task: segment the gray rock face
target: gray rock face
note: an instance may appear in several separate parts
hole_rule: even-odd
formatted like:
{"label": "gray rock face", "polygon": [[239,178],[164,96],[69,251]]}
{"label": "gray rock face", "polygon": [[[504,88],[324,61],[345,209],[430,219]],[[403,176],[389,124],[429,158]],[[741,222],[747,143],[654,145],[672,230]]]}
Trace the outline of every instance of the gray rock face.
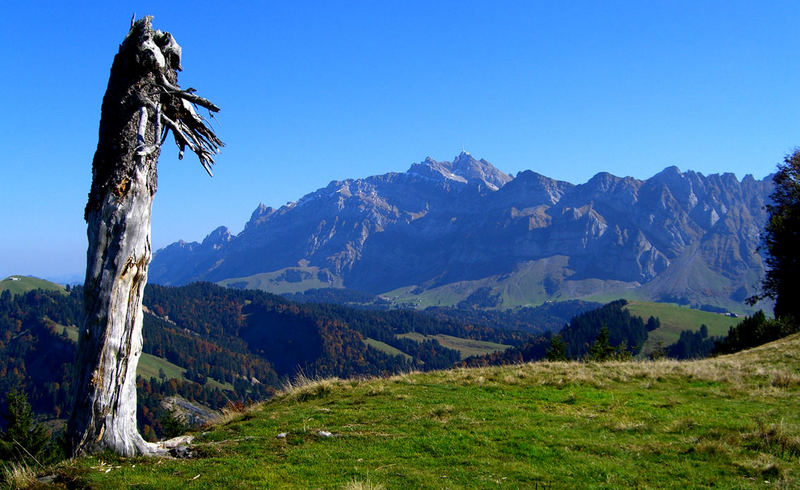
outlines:
{"label": "gray rock face", "polygon": [[477,161],[468,153],[463,151],[451,162],[438,162],[428,157],[421,163],[412,165],[407,173],[428,177],[434,180],[450,180],[462,183],[474,182],[483,184],[493,190],[497,190],[513,179],[511,176],[500,171],[484,159]]}
{"label": "gray rock face", "polygon": [[748,175],[740,182],[731,174],[705,176],[671,167],[644,181],[601,172],[581,186],[554,180],[532,171],[521,172],[514,178],[463,152],[451,162],[422,161],[405,172],[335,182],[277,210],[259,205],[241,234],[232,237],[225,228],[218,228],[200,244],[177,242],[157,252],[151,266],[151,280],[164,284],[181,284],[196,280],[217,281],[300,266],[315,266],[325,275],[342,279],[346,287],[379,293],[406,286],[428,289],[457,282],[493,278],[495,285],[515,276],[524,264],[563,264],[548,273],[547,295],[559,299],[603,291],[608,281],[641,289],[643,295],[659,300],[691,293],[698,302],[725,303],[757,283],[765,268],[756,250],[766,217],[764,205],[772,188],[771,179],[757,181]]}
{"label": "gray rock face", "polygon": [[160,405],[171,412],[176,416],[182,419],[185,423],[191,427],[197,427],[214,422],[220,415],[220,413],[209,409],[196,403],[193,403],[179,396],[171,396],[165,398]]}

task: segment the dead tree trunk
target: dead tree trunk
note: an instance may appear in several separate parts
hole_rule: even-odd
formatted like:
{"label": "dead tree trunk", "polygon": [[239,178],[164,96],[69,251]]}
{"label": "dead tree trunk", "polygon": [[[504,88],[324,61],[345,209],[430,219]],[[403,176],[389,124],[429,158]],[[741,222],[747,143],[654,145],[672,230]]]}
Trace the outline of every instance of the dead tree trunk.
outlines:
{"label": "dead tree trunk", "polygon": [[68,432],[75,454],[108,449],[125,456],[157,453],[160,448],[144,441],[138,432],[136,418],[136,369],[142,349],[142,299],[151,258],[150,229],[151,208],[157,182],[157,160],[167,131],[171,130],[182,155],[188,145],[208,172],[222,143],[194,110],[195,104],[215,112],[219,109],[208,101],[195,95],[193,89],[181,90],[177,83],[177,72],[180,68],[181,48],[169,33],[153,30],[150,16],[133,23],[113,62],[107,89],[102,105],[98,144],[93,161],[91,190],[85,212],[88,229],[88,246],[84,296],[86,319],[79,336],[74,407],[68,425]]}

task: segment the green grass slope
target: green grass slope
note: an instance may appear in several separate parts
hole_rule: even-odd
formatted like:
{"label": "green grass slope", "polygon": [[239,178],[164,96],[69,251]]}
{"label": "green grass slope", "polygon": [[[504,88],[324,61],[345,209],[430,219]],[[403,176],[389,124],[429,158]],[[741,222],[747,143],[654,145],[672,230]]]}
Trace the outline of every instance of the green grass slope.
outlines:
{"label": "green grass slope", "polygon": [[430,339],[434,339],[443,347],[458,351],[462,360],[471,356],[479,356],[493,353],[499,351],[504,351],[512,346],[493,342],[462,338],[443,334],[430,335],[426,335],[416,332],[409,332],[402,334],[398,334],[397,337],[410,339],[420,343]]}
{"label": "green grass slope", "polygon": [[739,323],[742,318],[733,318],[725,315],[698,310],[669,303],[658,303],[638,301],[630,301],[626,307],[633,315],[640,316],[646,320],[651,316],[658,318],[661,326],[648,334],[648,338],[641,351],[644,355],[655,349],[659,342],[665,347],[677,341],[681,332],[685,330],[698,331],[701,325],[706,324],[710,336],[726,336],[730,327]]}
{"label": "green grass slope", "polygon": [[[282,269],[272,272],[255,274],[250,276],[226,279],[216,283],[220,286],[260,290],[275,294],[279,294],[300,292],[310,289],[337,287],[343,287],[341,279],[334,279],[330,281],[320,278],[320,269],[315,266],[299,266]],[[323,272],[322,278],[329,277]]]}
{"label": "green grass slope", "polygon": [[375,339],[366,338],[362,341],[367,345],[387,354],[391,356],[402,356],[410,361],[413,357],[406,353],[390,345]]}
{"label": "green grass slope", "polygon": [[20,294],[33,290],[38,289],[57,291],[64,291],[64,289],[61,285],[42,279],[30,276],[12,275],[0,281],[0,292],[7,290],[9,290],[13,295]]}
{"label": "green grass slope", "polygon": [[526,306],[537,306],[547,301],[562,301],[572,299],[582,299],[607,302],[624,297],[635,297],[632,284],[619,281],[594,279],[572,280],[565,279],[570,273],[568,266],[569,257],[563,256],[556,256],[518,264],[513,271],[476,280],[454,282],[427,289],[411,286],[404,287],[380,294],[398,305],[422,309],[434,306],[454,306],[463,301],[469,302],[470,295],[485,288],[495,304],[489,305],[481,304],[475,305],[481,308],[496,308],[505,309]]}
{"label": "green grass slope", "polygon": [[544,488],[695,487],[752,488],[777,485],[789,488],[800,484],[800,334],[753,350],[719,358],[687,362],[542,363],[409,374],[374,380],[327,380],[305,383],[198,435],[194,445],[198,458],[186,460],[94,457],[66,462],[56,469],[56,484],[102,488],[442,488],[481,487]]}
{"label": "green grass slope", "polygon": [[[645,284],[638,292],[642,297],[649,298],[680,297],[691,303],[699,305],[709,304],[741,314],[751,314],[760,309],[770,308],[768,303],[761,303],[755,307],[746,306],[742,300],[752,292],[742,291],[740,296],[732,294],[744,284],[749,286],[761,283],[762,277],[758,270],[750,269],[736,280],[727,277],[710,265],[707,253],[701,250],[701,244],[696,243],[685,250],[681,256],[672,261],[669,267],[653,280]],[[716,246],[726,246],[718,242],[719,236],[711,240],[717,242]]]}

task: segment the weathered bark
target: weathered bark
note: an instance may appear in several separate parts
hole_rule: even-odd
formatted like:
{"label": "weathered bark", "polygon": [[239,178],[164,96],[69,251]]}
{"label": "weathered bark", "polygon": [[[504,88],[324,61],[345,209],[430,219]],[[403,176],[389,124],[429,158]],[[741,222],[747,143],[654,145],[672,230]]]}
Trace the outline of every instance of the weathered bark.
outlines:
{"label": "weathered bark", "polygon": [[182,154],[186,146],[196,153],[205,169],[210,172],[213,156],[223,144],[194,110],[193,103],[217,112],[218,107],[193,94],[193,88],[183,92],[177,85],[177,72],[180,68],[181,49],[169,33],[152,30],[150,16],[133,23],[113,62],[107,90],[102,104],[98,146],[93,161],[93,179],[85,214],[88,227],[87,267],[84,287],[85,323],[80,332],[76,365],[75,400],[67,431],[75,454],[108,449],[125,456],[164,452],[164,447],[145,442],[138,432],[136,421],[136,369],[142,348],[142,299],[151,257],[150,222],[152,203],[157,185],[157,161],[167,130],[172,130]]}

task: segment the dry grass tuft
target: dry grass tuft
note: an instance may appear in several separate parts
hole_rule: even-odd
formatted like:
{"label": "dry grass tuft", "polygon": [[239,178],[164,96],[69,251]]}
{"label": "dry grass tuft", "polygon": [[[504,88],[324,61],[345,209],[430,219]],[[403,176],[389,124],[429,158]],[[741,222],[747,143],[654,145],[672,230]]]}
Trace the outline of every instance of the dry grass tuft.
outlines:
{"label": "dry grass tuft", "polygon": [[17,488],[21,489],[28,488],[32,488],[40,485],[40,483],[37,479],[34,469],[24,463],[11,463],[4,467],[2,473],[4,483],[10,488]]}
{"label": "dry grass tuft", "polygon": [[[738,357],[723,356],[718,358],[695,361],[658,360],[626,361],[613,361],[601,363],[602,369],[597,369],[597,363],[591,364],[576,361],[558,362],[539,362],[497,367],[465,368],[443,372],[447,380],[461,385],[492,384],[517,385],[522,382],[541,385],[562,387],[574,384],[603,388],[613,383],[626,383],[638,379],[644,387],[670,379],[681,378],[699,381],[726,383],[733,389],[744,388],[749,378],[758,377],[763,378],[765,386],[771,384],[777,387],[800,386],[800,375],[776,369],[767,369],[758,363],[744,362]],[[416,383],[413,378],[402,375],[393,378],[411,384]]]}
{"label": "dry grass tuft", "polygon": [[760,421],[758,423],[758,427],[755,431],[742,435],[746,444],[759,450],[771,453],[780,457],[800,455],[800,436],[798,436],[796,428],[787,427],[782,420],[779,424],[773,424],[767,425]]}
{"label": "dry grass tuft", "polygon": [[699,425],[694,419],[690,418],[681,418],[674,421],[666,428],[665,432],[670,433],[682,433],[687,432],[693,429]]}
{"label": "dry grass tuft", "polygon": [[210,423],[214,425],[225,425],[235,421],[239,421],[246,417],[250,416],[262,407],[264,403],[245,404],[238,401],[236,402],[229,402],[226,406],[221,409],[220,414]]}
{"label": "dry grass tuft", "polygon": [[770,457],[766,455],[761,454],[753,459],[746,459],[735,463],[735,465],[742,474],[756,478],[761,478],[768,482],[771,481],[779,481],[785,477],[785,470],[779,464]]}
{"label": "dry grass tuft", "polygon": [[329,378],[311,377],[300,371],[293,379],[286,382],[277,397],[293,400],[303,401],[323,397],[333,392],[335,387],[345,387],[348,383],[338,378]]}
{"label": "dry grass tuft", "polygon": [[478,385],[482,385],[486,383],[486,378],[483,376],[477,376],[473,377],[466,377],[465,380],[464,385],[473,384]]}
{"label": "dry grass tuft", "polygon": [[574,392],[569,392],[564,400],[561,401],[561,403],[573,405],[571,404],[575,404],[578,400],[578,395]]}
{"label": "dry grass tuft", "polygon": [[245,416],[239,412],[227,411],[224,407],[220,414],[213,422],[216,425],[226,425],[240,420]]}
{"label": "dry grass tuft", "polygon": [[343,490],[382,490],[385,488],[383,484],[377,483],[373,483],[368,479],[364,481],[354,479],[349,482],[343,486]]}
{"label": "dry grass tuft", "polygon": [[377,396],[383,394],[385,390],[385,386],[381,383],[372,383],[369,387],[369,388],[366,394],[368,396]]}
{"label": "dry grass tuft", "polygon": [[447,404],[443,404],[445,405],[440,405],[436,407],[431,411],[431,415],[438,418],[444,418],[448,415],[453,413],[455,409],[453,405]]}
{"label": "dry grass tuft", "polygon": [[[745,389],[750,379],[761,378],[766,386],[785,388],[800,386],[800,373],[796,373],[774,366],[769,362],[757,362],[760,356],[768,358],[785,355],[786,346],[779,343],[774,345],[762,346],[761,350],[755,357],[751,354],[726,356],[696,361],[680,361],[665,359],[656,360],[612,361],[601,363],[602,369],[597,369],[597,363],[591,364],[576,361],[558,362],[541,362],[492,368],[477,368],[456,370],[450,375],[463,385],[489,382],[513,385],[524,379],[543,386],[563,386],[574,384],[604,388],[613,383],[624,383],[639,379],[645,388],[668,379],[682,378],[698,381],[723,383],[730,386],[731,390]],[[789,344],[800,347],[800,335]]]}
{"label": "dry grass tuft", "polygon": [[641,421],[634,420],[627,418],[621,418],[616,420],[612,423],[606,424],[606,428],[615,432],[639,432],[643,431],[647,428],[647,424]]}
{"label": "dry grass tuft", "polygon": [[721,456],[729,459],[732,453],[731,448],[724,442],[720,440],[703,440],[695,444],[693,451],[698,453],[720,457]]}
{"label": "dry grass tuft", "polygon": [[797,374],[775,369],[770,376],[770,385],[774,387],[783,389],[800,386],[800,378]]}
{"label": "dry grass tuft", "polygon": [[414,385],[418,383],[417,376],[421,371],[408,371],[406,372],[400,373],[392,376],[387,379],[390,381],[396,383],[400,383],[405,384]]}

